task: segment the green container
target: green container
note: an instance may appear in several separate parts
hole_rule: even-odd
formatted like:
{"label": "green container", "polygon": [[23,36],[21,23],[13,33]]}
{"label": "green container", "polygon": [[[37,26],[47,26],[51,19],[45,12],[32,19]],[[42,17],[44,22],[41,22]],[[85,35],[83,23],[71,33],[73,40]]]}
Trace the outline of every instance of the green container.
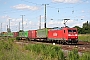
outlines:
{"label": "green container", "polygon": [[37,37],[40,38],[47,38],[48,32],[48,28],[43,28],[45,29],[41,29],[37,30]]}
{"label": "green container", "polygon": [[8,35],[8,33],[3,33],[2,37],[3,35],[4,37]]}
{"label": "green container", "polygon": [[19,32],[19,37],[24,37],[24,32]]}
{"label": "green container", "polygon": [[7,36],[13,37],[13,33],[11,32],[9,32],[8,31]]}
{"label": "green container", "polygon": [[28,37],[28,31],[24,31],[24,37]]}
{"label": "green container", "polygon": [[19,37],[28,37],[28,31],[23,31],[25,32],[19,32]]}

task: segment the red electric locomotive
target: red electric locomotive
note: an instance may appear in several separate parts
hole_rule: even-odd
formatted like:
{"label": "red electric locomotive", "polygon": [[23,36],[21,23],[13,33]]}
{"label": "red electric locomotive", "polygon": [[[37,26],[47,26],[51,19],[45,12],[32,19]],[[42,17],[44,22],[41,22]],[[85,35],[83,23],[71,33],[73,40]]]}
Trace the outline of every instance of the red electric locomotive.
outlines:
{"label": "red electric locomotive", "polygon": [[76,28],[72,28],[64,27],[65,28],[56,29],[52,29],[48,31],[48,39],[51,40],[58,41],[60,43],[77,43],[78,41],[78,33]]}

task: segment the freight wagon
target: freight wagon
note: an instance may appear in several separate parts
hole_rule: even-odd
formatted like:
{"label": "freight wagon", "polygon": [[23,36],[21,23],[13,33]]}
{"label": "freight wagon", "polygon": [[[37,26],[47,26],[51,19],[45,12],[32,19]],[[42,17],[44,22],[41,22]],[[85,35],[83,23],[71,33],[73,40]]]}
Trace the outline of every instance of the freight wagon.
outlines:
{"label": "freight wagon", "polygon": [[19,36],[19,32],[13,32],[13,37],[18,37]]}
{"label": "freight wagon", "polygon": [[0,35],[0,36],[5,37],[13,37],[13,32],[2,32]]}
{"label": "freight wagon", "polygon": [[28,36],[29,40],[36,40],[37,38],[37,30],[29,30],[28,32]]}
{"label": "freight wagon", "polygon": [[47,41],[48,39],[48,30],[53,29],[51,28],[42,28],[44,29],[39,29],[37,30],[37,34],[36,35],[38,40],[40,40]]}
{"label": "freight wagon", "polygon": [[[24,31],[20,32],[18,32],[16,33],[15,31],[14,33],[14,37],[15,35],[17,40],[24,40],[28,39],[28,31]],[[15,34],[15,33],[18,34],[16,35]]]}

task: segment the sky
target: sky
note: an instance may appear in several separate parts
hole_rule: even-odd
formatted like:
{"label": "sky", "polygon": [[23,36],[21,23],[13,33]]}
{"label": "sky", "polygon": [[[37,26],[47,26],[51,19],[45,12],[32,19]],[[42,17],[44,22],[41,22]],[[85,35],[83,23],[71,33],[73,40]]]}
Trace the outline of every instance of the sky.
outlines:
{"label": "sky", "polygon": [[[22,30],[22,14],[23,16],[23,28],[25,31],[30,30],[34,30],[39,29],[40,21],[41,18],[41,28],[44,28],[45,18],[45,3],[46,5],[46,20],[47,26],[48,28],[57,27],[64,27],[64,19],[71,19],[67,21],[66,25],[70,27],[78,26],[82,27],[84,22],[89,21],[90,23],[90,0],[0,0],[0,32],[2,31],[6,32],[4,31],[7,31],[7,24],[9,28],[9,20],[10,22],[10,27],[11,31],[15,32],[18,31],[19,31],[19,26],[20,26],[20,30]],[[19,24],[20,22],[20,25]]]}

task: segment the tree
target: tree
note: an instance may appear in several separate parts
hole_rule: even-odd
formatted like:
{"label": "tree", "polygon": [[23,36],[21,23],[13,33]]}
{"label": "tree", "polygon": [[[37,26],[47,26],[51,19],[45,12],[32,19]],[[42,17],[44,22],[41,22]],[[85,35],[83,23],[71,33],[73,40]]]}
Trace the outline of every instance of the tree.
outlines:
{"label": "tree", "polygon": [[88,22],[83,23],[83,24],[82,28],[78,26],[73,27],[78,29],[78,33],[81,34],[90,34],[90,22],[86,21]]}
{"label": "tree", "polygon": [[90,22],[87,21],[86,23],[83,23],[83,29],[85,33],[86,34],[90,33]]}
{"label": "tree", "polygon": [[82,32],[82,28],[78,26],[73,27],[76,28],[77,28],[79,34],[83,33]]}

